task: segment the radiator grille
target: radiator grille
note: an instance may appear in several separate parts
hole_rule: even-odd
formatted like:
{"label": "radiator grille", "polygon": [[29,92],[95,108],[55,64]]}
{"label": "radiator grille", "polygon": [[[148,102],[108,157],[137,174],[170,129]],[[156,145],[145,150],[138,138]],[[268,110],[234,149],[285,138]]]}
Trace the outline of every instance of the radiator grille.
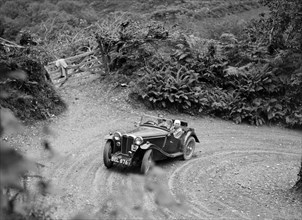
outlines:
{"label": "radiator grille", "polygon": [[124,154],[129,154],[127,153],[131,150],[131,146],[133,143],[133,137],[125,135],[123,135],[122,139],[122,143],[121,152]]}

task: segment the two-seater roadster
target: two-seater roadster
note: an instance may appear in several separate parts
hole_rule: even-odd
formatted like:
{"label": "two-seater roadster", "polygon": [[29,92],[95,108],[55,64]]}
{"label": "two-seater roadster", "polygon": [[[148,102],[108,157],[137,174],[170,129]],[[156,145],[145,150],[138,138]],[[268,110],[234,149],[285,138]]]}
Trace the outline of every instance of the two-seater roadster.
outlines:
{"label": "two-seater roadster", "polygon": [[[137,128],[134,130],[123,134],[119,132],[115,132],[110,134],[105,137],[106,142],[104,147],[103,156],[104,163],[107,168],[111,168],[115,164],[121,164],[127,166],[136,166],[140,165],[141,172],[144,174],[148,172],[154,161],[162,160],[168,158],[182,157],[185,161],[191,158],[195,149],[195,144],[199,141],[193,128],[189,128],[187,122],[171,119],[167,119],[162,117],[158,117],[143,115],[138,123],[136,124]],[[179,131],[177,136],[173,134],[175,122],[180,122],[180,134]]]}

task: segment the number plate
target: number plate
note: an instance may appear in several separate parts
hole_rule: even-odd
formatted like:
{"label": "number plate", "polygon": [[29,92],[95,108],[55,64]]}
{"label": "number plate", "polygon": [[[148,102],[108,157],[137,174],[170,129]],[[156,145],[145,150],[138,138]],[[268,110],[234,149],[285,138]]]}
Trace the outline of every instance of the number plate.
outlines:
{"label": "number plate", "polygon": [[131,161],[130,157],[129,159],[127,158],[120,158],[116,156],[112,156],[111,161],[114,162],[129,166],[130,166],[131,162]]}

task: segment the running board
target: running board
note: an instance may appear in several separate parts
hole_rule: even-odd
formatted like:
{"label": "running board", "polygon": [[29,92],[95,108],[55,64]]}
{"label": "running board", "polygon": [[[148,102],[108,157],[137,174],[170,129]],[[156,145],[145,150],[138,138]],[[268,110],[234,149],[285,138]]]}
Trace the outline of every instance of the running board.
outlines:
{"label": "running board", "polygon": [[150,149],[153,149],[158,151],[164,155],[168,157],[173,158],[183,155],[183,153],[181,152],[172,153],[172,154],[167,153],[161,149],[154,146],[150,147]]}
{"label": "running board", "polygon": [[178,157],[184,154],[180,152],[175,152],[177,153],[169,154],[171,158],[172,157],[175,158],[176,157]]}

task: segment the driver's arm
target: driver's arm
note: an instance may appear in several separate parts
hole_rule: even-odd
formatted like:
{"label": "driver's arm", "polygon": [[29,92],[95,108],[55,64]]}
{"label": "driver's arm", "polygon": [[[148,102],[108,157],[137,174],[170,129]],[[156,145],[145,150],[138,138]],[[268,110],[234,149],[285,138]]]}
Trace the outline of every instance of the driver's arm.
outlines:
{"label": "driver's arm", "polygon": [[183,133],[183,129],[181,127],[179,128],[173,132],[174,137],[176,138],[180,138]]}

